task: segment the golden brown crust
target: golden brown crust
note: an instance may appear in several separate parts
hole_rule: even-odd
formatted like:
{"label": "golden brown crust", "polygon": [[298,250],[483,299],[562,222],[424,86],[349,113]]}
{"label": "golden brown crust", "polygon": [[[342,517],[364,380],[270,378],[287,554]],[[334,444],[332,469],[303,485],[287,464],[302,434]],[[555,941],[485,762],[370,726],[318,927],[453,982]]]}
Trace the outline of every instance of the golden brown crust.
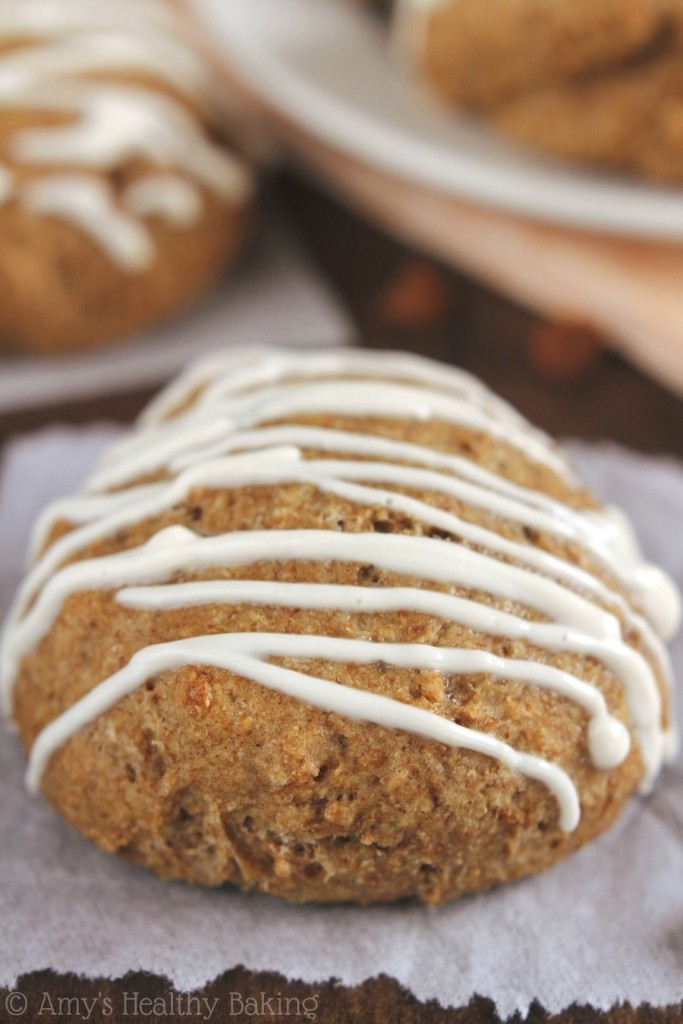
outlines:
{"label": "golden brown crust", "polygon": [[494,114],[495,123],[508,134],[526,143],[538,146],[559,157],[605,165],[638,173],[663,182],[683,182],[683,48],[644,64],[568,86],[542,90],[524,95],[500,107]]}
{"label": "golden brown crust", "polygon": [[[200,666],[161,673],[81,731],[52,757],[42,791],[65,818],[106,851],[117,852],[166,876],[215,886],[226,882],[296,900],[372,902],[414,895],[432,904],[545,869],[607,828],[641,780],[642,764],[637,744],[618,769],[598,772],[587,754],[585,713],[574,703],[541,688],[479,675],[444,678],[436,672],[289,660],[285,665],[346,685],[389,695],[472,728],[486,730],[520,749],[552,759],[569,773],[581,794],[582,819],[575,833],[560,830],[557,805],[547,789],[483,756],[326,712],[227,672]],[[154,613],[123,607],[110,592],[86,592],[70,597],[39,648],[24,660],[16,696],[16,717],[26,747],[48,722],[147,645],[183,637],[234,631],[283,632],[473,648],[535,660],[570,671],[600,688],[613,715],[628,723],[622,684],[592,657],[546,651],[414,612],[364,614],[244,605],[193,607]],[[79,552],[82,559],[137,546],[164,526],[181,523],[205,535],[244,529],[322,528],[343,531],[429,535],[431,529],[403,514],[378,507],[356,505],[302,483],[196,491],[164,515],[143,521]],[[403,437],[438,448],[463,452],[483,464],[495,460],[502,475],[564,498],[577,507],[594,507],[593,499],[518,454],[473,432],[440,423],[366,420],[365,431]],[[424,584],[365,564],[281,561],[175,576],[174,581],[230,577],[384,586]],[[433,492],[409,492],[522,543],[541,547],[606,577],[589,552]],[[465,588],[429,585],[537,620],[538,611]]]}
{"label": "golden brown crust", "polygon": [[450,101],[485,110],[529,90],[565,82],[620,62],[651,42],[661,26],[661,5],[655,0],[574,0],[570,3],[550,4],[545,0],[489,0],[485,5],[478,0],[457,0],[437,6],[428,24],[424,55],[426,73],[437,91]]}
{"label": "golden brown crust", "polygon": [[98,243],[69,222],[35,213],[15,203],[0,208],[0,349],[15,350],[27,349],[45,354],[90,348],[105,342],[121,339],[179,312],[203,295],[236,260],[252,217],[247,210],[228,206],[203,190],[204,213],[198,223],[181,231],[170,226],[160,216],[146,220],[157,252],[150,269],[130,271],[111,260]]}

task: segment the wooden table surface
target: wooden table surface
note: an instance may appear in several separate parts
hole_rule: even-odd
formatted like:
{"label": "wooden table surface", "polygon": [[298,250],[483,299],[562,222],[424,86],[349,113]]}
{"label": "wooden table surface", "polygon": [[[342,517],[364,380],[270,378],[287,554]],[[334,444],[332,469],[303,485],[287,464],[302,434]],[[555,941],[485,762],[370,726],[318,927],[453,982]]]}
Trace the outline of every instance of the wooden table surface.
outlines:
{"label": "wooden table surface", "polygon": [[[581,325],[543,321],[468,279],[394,242],[294,175],[283,174],[271,185],[276,198],[299,230],[308,250],[358,327],[364,346],[411,349],[472,370],[541,427],[556,435],[611,440],[642,451],[683,455],[683,402],[633,369]],[[218,1001],[210,1020],[291,1024],[305,1020],[303,1000],[316,998],[315,1020],[328,1024],[487,1024],[500,1020],[489,1000],[476,999],[466,1008],[445,1010],[435,1003],[421,1004],[391,979],[380,977],[351,990],[334,983],[308,985],[236,967],[197,994]],[[136,973],[118,981],[88,980],[41,971],[19,979],[14,996],[0,989],[0,1021],[83,1020],[95,1000],[89,1021],[199,1021],[198,1009],[163,979]],[[81,423],[104,418],[129,423],[150,397],[147,391],[0,417],[0,446],[14,435],[55,422]],[[663,1010],[619,1006],[606,1015],[587,1007],[576,1006],[553,1018],[534,1005],[526,1019],[530,1024],[611,1021],[615,1024],[683,1022],[683,1004]]]}

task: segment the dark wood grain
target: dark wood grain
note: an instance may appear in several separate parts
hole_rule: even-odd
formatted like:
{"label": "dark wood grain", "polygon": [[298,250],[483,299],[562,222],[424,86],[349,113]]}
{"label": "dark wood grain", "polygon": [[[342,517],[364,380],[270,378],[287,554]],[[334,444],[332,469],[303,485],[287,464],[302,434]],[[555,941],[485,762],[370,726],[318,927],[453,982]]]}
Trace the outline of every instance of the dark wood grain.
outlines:
{"label": "dark wood grain", "polygon": [[542,321],[533,313],[519,307],[476,282],[431,260],[425,260],[444,280],[449,299],[445,316],[419,328],[402,327],[385,319],[378,297],[416,254],[383,235],[309,185],[288,177],[279,184],[281,195],[303,233],[318,265],[323,268],[354,318],[365,344],[380,348],[406,348],[464,367],[479,376],[533,421],[554,435],[609,439],[647,452],[668,452],[683,456],[683,402],[609,350],[607,338],[602,357],[587,375],[563,380],[540,377],[530,355],[530,342]]}
{"label": "dark wood grain", "polygon": [[[475,372],[534,421],[555,435],[614,440],[639,450],[683,455],[683,403],[610,352],[607,339],[588,339],[581,324],[546,323],[466,277],[397,244],[306,183],[284,174],[273,185],[276,200],[288,211],[316,263],[354,319],[364,345],[377,348],[407,348],[456,364]],[[499,1024],[492,1002],[476,998],[465,1008],[445,1010],[435,1002],[422,1004],[390,978],[379,977],[353,989],[331,982],[313,986],[237,967],[193,995],[199,1004],[177,994],[166,980],[146,974],[131,974],[120,980],[88,980],[42,971],[20,978],[15,989],[27,1000],[25,1013],[13,1015],[7,992],[0,990],[0,1021],[79,1021],[87,1018],[94,1022],[199,1021],[217,998],[211,1021],[305,1022],[315,1000],[315,1020],[330,1024]],[[91,402],[73,403],[0,417],[0,444],[12,436],[57,421],[77,423],[106,419],[129,423],[150,397],[147,391]],[[683,1003],[667,1009],[620,1006],[606,1014],[577,1005],[554,1017],[535,1005],[518,1024],[683,1024]]]}
{"label": "dark wood grain", "polygon": [[[350,989],[333,980],[315,985],[289,980],[275,973],[248,971],[240,967],[229,971],[204,988],[190,993],[177,993],[167,980],[138,971],[118,980],[80,978],[44,970],[20,978],[7,1006],[6,997],[0,993],[0,1024],[21,1020],[71,1024],[84,1019],[90,1009],[89,1024],[105,1024],[112,1021],[128,1024],[145,1024],[151,1020],[195,1022],[206,1020],[238,1024],[303,1024],[310,1019],[322,1024],[503,1024],[491,1000],[475,997],[465,1008],[445,1009],[434,1000],[423,1004],[394,980],[382,975]],[[535,1003],[524,1017],[515,1015],[513,1024],[606,1024],[607,1015],[586,1006],[576,1006],[552,1017]],[[683,1007],[655,1010],[649,1007],[633,1008],[625,1003],[609,1013],[609,1024],[683,1024]],[[12,1015],[7,1008],[26,1007],[24,1014]]]}

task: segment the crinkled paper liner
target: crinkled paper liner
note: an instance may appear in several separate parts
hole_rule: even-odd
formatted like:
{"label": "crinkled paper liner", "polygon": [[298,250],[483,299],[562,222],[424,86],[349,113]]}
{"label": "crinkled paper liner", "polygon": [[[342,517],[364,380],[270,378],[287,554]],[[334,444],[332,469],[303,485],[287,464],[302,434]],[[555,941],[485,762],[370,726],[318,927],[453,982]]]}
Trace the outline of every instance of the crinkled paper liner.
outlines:
{"label": "crinkled paper liner", "polygon": [[[99,852],[22,788],[22,757],[16,739],[9,737],[0,745],[0,811],[3,828],[3,869],[1,875],[0,983],[11,985],[19,974],[46,968],[89,976],[119,977],[130,971],[145,970],[167,977],[183,992],[199,987],[236,965],[312,982],[334,977],[349,986],[383,973],[396,979],[422,1000],[435,999],[444,1006],[466,1005],[474,994],[492,999],[502,1017],[527,1010],[534,999],[554,1013],[577,1001],[604,1010],[621,1001],[665,1006],[683,999],[683,760],[666,769],[653,796],[633,799],[610,833],[543,875],[434,910],[412,903],[367,908],[291,906],[272,898],[225,889],[209,891],[161,882],[147,872]],[[19,558],[31,519],[45,501],[74,487],[113,432],[103,427],[84,431],[54,430],[19,441],[8,451],[0,493],[1,601],[5,608],[20,573]],[[632,516],[646,552],[683,584],[683,468],[672,460],[642,457],[613,447],[576,445],[572,448],[588,483],[605,499],[619,504]],[[674,646],[674,660],[683,678],[683,641]]]}

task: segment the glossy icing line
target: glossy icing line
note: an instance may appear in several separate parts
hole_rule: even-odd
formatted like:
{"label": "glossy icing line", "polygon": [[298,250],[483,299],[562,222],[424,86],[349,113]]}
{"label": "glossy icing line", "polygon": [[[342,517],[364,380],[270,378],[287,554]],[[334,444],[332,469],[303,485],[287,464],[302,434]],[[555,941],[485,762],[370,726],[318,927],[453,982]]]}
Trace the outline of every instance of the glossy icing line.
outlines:
{"label": "glossy icing line", "polygon": [[[399,409],[403,418],[426,422],[432,419],[471,429],[504,442],[525,452],[532,459],[558,473],[565,469],[566,463],[539,433],[511,420],[495,415],[493,409],[479,407],[469,396],[438,392],[426,385],[391,381],[340,379],[334,380],[281,382],[246,394],[226,397],[220,401],[221,416],[236,429],[245,429],[266,421],[299,416],[332,415],[379,418],[396,417]],[[177,431],[204,425],[216,416],[216,405],[203,404],[200,397],[196,413],[184,417],[176,426]],[[162,423],[156,432],[152,429],[150,436],[133,439],[131,448],[138,448],[159,435],[163,437],[169,428]]]}
{"label": "glossy icing line", "polygon": [[[131,272],[147,269],[154,257],[154,243],[145,219],[160,214],[181,230],[199,221],[204,207],[202,189],[208,189],[228,205],[244,205],[252,190],[251,175],[244,162],[209,140],[194,114],[175,96],[178,92],[202,110],[210,104],[211,83],[203,62],[183,38],[183,25],[168,8],[149,0],[128,3],[79,0],[5,0],[0,3],[0,37],[15,38],[23,44],[0,54],[0,106],[32,112],[65,114],[65,122],[16,129],[6,142],[9,160],[38,170],[47,177],[15,182],[11,190],[0,187],[0,202],[11,200],[72,223],[95,239],[112,260]],[[86,184],[85,172],[114,170],[132,160],[144,160],[164,170],[136,180],[120,198],[96,175]],[[75,181],[81,180],[87,195],[81,200],[75,193]],[[57,173],[62,164],[70,170]]]}
{"label": "glossy icing line", "polygon": [[[359,504],[374,505],[406,513],[409,517],[528,567],[617,605],[640,633],[641,627],[619,594],[612,592],[600,580],[579,567],[531,545],[511,541],[496,532],[411,497],[378,487],[379,482],[444,494],[483,508],[499,517],[534,526],[573,541],[600,545],[599,527],[588,521],[586,533],[568,523],[562,531],[545,512],[519,507],[503,496],[480,492],[468,483],[429,471],[388,463],[345,460],[303,460],[301,450],[295,447],[265,448],[253,453],[200,461],[169,481],[140,487],[123,502],[120,493],[87,496],[62,502],[39,525],[35,535],[41,546],[60,516],[82,524],[55,543],[27,577],[22,602],[30,601],[33,592],[61,562],[97,537],[103,529],[108,532],[163,511],[186,499],[193,487],[270,485],[281,483],[306,483]],[[604,557],[615,573],[627,574],[628,564],[618,566],[608,548]],[[374,486],[367,487],[354,481],[366,481]],[[647,631],[646,642],[651,642],[651,631]]]}
{"label": "glossy icing line", "polygon": [[[96,75],[99,80],[109,73],[154,76],[171,88],[198,102],[202,101],[206,86],[206,73],[199,58],[185,45],[160,32],[149,33],[140,28],[136,31],[130,26],[124,32],[120,28],[94,29],[55,40],[43,40],[39,44],[5,53],[0,61],[0,96],[4,104],[10,102],[13,95],[36,103],[47,82],[72,81],[83,76]],[[33,0],[21,0],[30,4]]]}
{"label": "glossy icing line", "polygon": [[[128,665],[83,698],[43,730],[31,749],[27,779],[30,789],[37,790],[45,766],[53,752],[73,734],[141,685],[145,680],[164,671],[198,663],[221,668],[322,709],[389,728],[403,729],[416,735],[454,747],[476,751],[495,759],[510,769],[542,782],[555,795],[560,811],[560,826],[567,831],[575,829],[581,816],[575,786],[563,770],[538,756],[522,753],[490,735],[466,728],[430,712],[371,692],[355,689],[266,662],[269,657],[305,657],[359,664],[374,660],[380,648],[382,658],[389,664],[405,668],[430,668],[442,672],[467,670],[469,652],[449,651],[424,645],[384,644],[310,636],[295,636],[265,633],[199,637],[152,646],[135,654]],[[495,658],[487,654],[486,672],[493,670]]]}
{"label": "glossy icing line", "polygon": [[[398,465],[369,462],[303,460],[299,448],[283,447],[201,461],[170,480],[138,488],[129,501],[123,503],[117,493],[110,498],[112,510],[109,515],[103,495],[95,502],[99,515],[94,521],[84,516],[82,524],[55,542],[27,575],[18,597],[17,612],[22,613],[38,589],[60,564],[88,544],[136,522],[160,514],[187,499],[193,488],[267,486],[280,483],[306,483],[361,503],[396,508],[427,524],[504,555],[515,557],[534,568],[553,569],[559,575],[592,587],[591,577],[570,563],[566,563],[531,545],[513,542],[494,531],[469,522],[429,504],[392,491],[354,485],[347,480],[387,481],[418,489],[425,487],[458,497],[462,496],[463,484],[442,475]],[[538,576],[527,572],[524,577],[532,589],[536,584]],[[507,572],[506,563],[496,562],[497,575]],[[487,557],[470,550],[467,557]]]}
{"label": "glossy icing line", "polygon": [[135,23],[139,30],[144,26],[178,35],[181,31],[180,23],[168,4],[162,0],[74,0],[66,4],[63,0],[20,0],[1,0],[0,5],[0,34],[8,38],[20,40],[36,38],[57,37],[77,31],[92,28],[117,28],[123,23]]}
{"label": "glossy icing line", "polygon": [[512,406],[493,393],[471,374],[460,368],[442,366],[431,360],[408,353],[378,352],[359,350],[333,350],[310,353],[305,361],[288,351],[263,348],[249,351],[242,350],[213,353],[196,361],[167,388],[156,397],[142,414],[140,422],[147,426],[164,420],[175,406],[183,401],[199,387],[198,405],[203,407],[221,404],[225,398],[258,386],[272,385],[292,377],[303,380],[315,377],[352,375],[389,380],[401,379],[428,385],[437,391],[466,396],[471,403],[490,410],[493,414],[525,427],[532,434],[543,436],[549,447],[554,447],[548,437],[531,426]]}
{"label": "glossy icing line", "polygon": [[[544,493],[517,485],[467,458],[376,435],[298,423],[296,418],[320,412],[354,418],[431,419],[462,425],[510,444],[571,482],[572,471],[549,439],[468,375],[415,358],[354,352],[299,355],[263,352],[203,360],[154,404],[131,437],[115,445],[81,496],[61,501],[39,521],[33,538],[36,561],[19,592],[3,637],[1,667],[5,707],[24,657],[39,646],[70,596],[83,591],[110,590],[121,605],[160,613],[177,607],[239,603],[377,613],[401,610],[432,615],[481,634],[522,640],[541,653],[538,661],[496,657],[485,651],[354,641],[323,637],[227,634],[159,645],[137,653],[126,668],[101,684],[44,730],[33,747],[30,774],[34,786],[53,751],[72,733],[131,690],[153,667],[205,662],[195,652],[210,649],[214,666],[240,666],[245,677],[304,699],[322,681],[267,663],[267,658],[324,649],[326,662],[378,661],[451,673],[480,673],[548,688],[580,705],[588,715],[586,743],[594,765],[604,770],[619,764],[629,752],[629,733],[609,712],[598,688],[545,662],[542,652],[575,654],[595,659],[621,682],[645,766],[643,788],[650,786],[671,746],[662,726],[662,701],[653,668],[625,637],[637,633],[667,678],[668,660],[658,636],[674,629],[680,608],[675,590],[664,574],[643,563],[628,524],[615,511],[574,509]],[[142,546],[101,557],[68,562],[88,545],[185,502],[194,488],[231,488],[300,484],[360,506],[385,508],[437,532],[438,536],[305,530],[254,530],[202,537],[179,525],[162,529]],[[369,720],[486,753],[534,778],[541,778],[558,799],[563,827],[576,827],[579,798],[571,781],[557,767],[511,750],[490,736],[482,748],[478,736],[435,715],[387,698],[341,687],[317,689],[319,706]],[[373,587],[234,579],[169,582],[176,573],[194,574],[283,560],[364,564],[422,581],[419,586]],[[640,604],[647,619],[631,607],[618,588],[572,561],[503,535],[490,523],[473,522],[412,495],[411,491],[441,495],[491,515],[494,521],[514,523],[587,548]],[[542,621],[428,587],[464,587],[535,611]],[[39,555],[59,520],[74,526]],[[145,483],[135,479],[158,470],[175,475]],[[295,422],[272,425],[267,421],[292,416]]]}
{"label": "glossy icing line", "polygon": [[[89,82],[51,90],[28,104],[43,110],[67,113],[75,109],[81,113],[81,119],[62,125],[24,129],[16,133],[11,151],[15,158],[28,164],[74,163],[82,167],[96,169],[112,169],[133,158],[148,159],[186,172],[226,200],[233,198],[243,200],[249,188],[249,178],[240,162],[208,142],[193,116],[169,97],[138,86],[104,85]],[[15,97],[7,102],[13,106],[21,106],[21,100]]]}
{"label": "glossy icing line", "polygon": [[[288,377],[305,378],[319,374],[413,379],[426,387],[420,393],[413,383],[411,391],[417,416],[428,414],[424,390],[437,391],[451,421],[481,427],[549,466],[569,483],[574,479],[569,465],[548,437],[525,422],[509,405],[489,392],[470,374],[403,354],[389,358],[381,353],[345,352],[312,354],[304,365],[279,352],[244,368],[236,354],[201,361],[155,401],[142,419],[143,429],[117,445],[91,482],[91,489],[120,485],[141,474],[164,468],[179,470],[194,463],[244,447],[251,450],[279,441],[345,454],[375,455],[384,460],[414,462],[464,478],[456,496],[488,511],[567,539],[587,544],[615,577],[626,584],[666,638],[675,629],[679,605],[664,574],[643,563],[629,524],[614,510],[605,509],[596,514],[574,510],[547,496],[516,485],[466,459],[382,437],[310,427],[261,428],[251,433],[243,429],[278,415],[277,404],[269,403],[263,390],[243,400],[242,408],[232,404],[244,389],[266,384],[281,387]],[[354,394],[355,411],[370,416],[378,411],[374,388],[366,386],[362,400],[358,388]],[[212,382],[197,396],[195,405],[170,423],[163,421],[168,412],[208,382]],[[327,411],[349,412],[337,390],[333,396],[327,388]],[[302,413],[309,413],[321,394],[308,391],[299,399]],[[354,383],[348,382],[347,393],[354,391]]]}
{"label": "glossy icing line", "polygon": [[125,191],[123,201],[126,210],[140,218],[159,216],[178,227],[183,228],[190,227],[198,221],[201,215],[202,207],[201,197],[196,189],[186,180],[176,175],[166,175],[157,174],[148,176],[131,184]]}
{"label": "glossy icing line", "polygon": [[[311,378],[363,378],[421,385],[442,395],[452,395],[477,408],[479,414],[530,437],[545,448],[545,459],[551,459],[553,472],[571,484],[576,482],[571,466],[549,437],[523,419],[509,404],[486,389],[483,384],[464,370],[440,365],[425,358],[403,353],[387,353],[358,350],[341,350],[307,353],[306,360],[282,350],[257,349],[216,353],[200,359],[152,401],[140,418],[138,429],[114,445],[90,481],[89,490],[126,483],[133,475],[170,465],[188,452],[190,461],[205,455],[194,449],[213,442],[231,445],[236,427],[226,412],[228,399],[244,396],[244,391],[264,385],[274,386],[292,379],[302,383]],[[336,443],[320,444],[325,450],[356,453],[358,439],[373,446],[372,451],[388,461],[405,461],[445,470],[538,507],[553,509],[559,516],[566,507],[548,496],[512,482],[464,457],[377,435],[288,424],[283,427],[260,427],[255,437],[274,438],[277,430],[297,432],[304,440],[336,442],[347,438],[348,449]],[[192,396],[196,396],[190,408],[175,414]],[[373,415],[372,398],[364,410],[369,417]],[[222,453],[220,447],[208,454]]]}
{"label": "glossy icing line", "polygon": [[[158,533],[143,547],[101,558],[71,563],[51,577],[22,621],[15,628],[2,653],[2,679],[10,686],[23,657],[38,645],[69,596],[78,592],[165,579],[177,571],[196,572],[219,566],[247,565],[266,560],[330,560],[373,564],[388,571],[440,583],[457,583],[477,590],[486,589],[511,601],[518,601],[552,616],[558,624],[532,623],[522,619],[491,617],[492,610],[475,602],[459,603],[463,624],[484,631],[494,622],[502,635],[535,638],[545,648],[591,654],[624,679],[631,713],[648,767],[648,781],[657,772],[663,756],[659,727],[661,705],[657,684],[645,660],[621,639],[617,620],[588,601],[548,580],[505,563],[497,563],[495,579],[491,579],[490,560],[473,551],[448,545],[444,552],[444,541],[406,535],[348,534],[317,530],[249,531],[202,538],[182,527],[172,527]],[[455,605],[441,602],[443,619]],[[299,591],[292,587],[290,600],[295,608]]]}
{"label": "glossy icing line", "polygon": [[[475,602],[438,592],[404,587],[380,588],[251,580],[224,580],[160,586],[127,587],[118,592],[117,601],[128,607],[156,611],[211,604],[233,604],[244,603],[313,609],[334,609],[349,612],[370,612],[413,611],[452,621],[478,631],[528,641],[551,650],[565,650],[604,658],[607,663],[611,660],[605,645],[582,643],[579,636],[566,633],[562,636],[553,624],[533,623]],[[484,651],[468,651],[457,664],[448,661],[448,672],[489,673],[499,678],[513,678],[547,688],[580,704],[590,714],[589,747],[595,766],[606,768],[620,764],[630,748],[629,734],[623,725],[609,714],[602,694],[594,687],[568,673],[540,663],[516,661],[493,656]],[[381,645],[377,651],[381,656],[385,645]]]}
{"label": "glossy icing line", "polygon": [[[522,577],[528,590],[525,596],[528,601],[543,581],[537,572],[591,594],[606,603],[616,605],[631,628],[639,634],[667,676],[667,663],[656,635],[643,619],[635,614],[621,595],[610,591],[600,580],[574,565],[534,547],[513,542],[498,534],[420,501],[393,492],[346,482],[341,477],[375,480],[388,477],[391,481],[448,491],[443,485],[451,483],[451,492],[461,497],[457,481],[439,478],[401,466],[368,463],[301,461],[296,449],[274,449],[258,452],[259,464],[242,456],[231,460],[217,460],[206,465],[204,477],[215,485],[226,479],[234,486],[296,482],[308,483],[358,504],[375,505],[404,512],[416,521],[436,527],[495,553],[521,562],[521,569],[530,568],[537,571]],[[166,507],[186,496],[185,482],[182,477],[166,484],[141,486],[132,492],[115,492],[108,496],[96,494],[62,502],[38,526],[36,536],[42,546],[51,528],[61,519],[88,524],[95,516],[100,519],[86,535],[73,531],[50,549],[52,557],[40,572],[40,563],[28,579],[21,600],[30,602],[32,591],[57,565],[103,529],[114,530],[124,524],[119,513],[123,510],[126,520],[142,518],[152,510]],[[560,619],[570,616],[569,601],[576,596],[571,590],[560,591],[562,602],[553,604],[553,591],[546,586],[537,606],[540,611],[553,611]],[[576,619],[573,624],[584,626],[594,620],[605,622],[605,636],[619,632],[616,620],[588,604],[582,620]],[[470,552],[461,556],[475,562],[485,557],[500,578],[509,568],[480,553]],[[650,677],[649,688],[656,695],[656,683],[645,661],[638,656],[640,667],[637,677],[643,680],[643,672]],[[636,654],[628,645],[621,644],[624,656]],[[486,589],[487,579],[483,574],[479,579],[480,586]],[[102,519],[108,511],[115,517],[111,520]],[[166,489],[166,497],[159,502],[159,493]],[[649,750],[653,742],[641,737]],[[272,554],[272,548],[263,555]],[[652,760],[657,763],[658,753]]]}
{"label": "glossy icing line", "polygon": [[40,213],[53,215],[76,225],[100,245],[112,259],[127,269],[133,271],[143,271],[153,263],[154,253],[152,240],[145,228],[135,219],[116,208],[112,189],[105,181],[84,175],[62,174],[57,176],[46,176],[28,183],[23,189],[23,198],[27,207]]}

